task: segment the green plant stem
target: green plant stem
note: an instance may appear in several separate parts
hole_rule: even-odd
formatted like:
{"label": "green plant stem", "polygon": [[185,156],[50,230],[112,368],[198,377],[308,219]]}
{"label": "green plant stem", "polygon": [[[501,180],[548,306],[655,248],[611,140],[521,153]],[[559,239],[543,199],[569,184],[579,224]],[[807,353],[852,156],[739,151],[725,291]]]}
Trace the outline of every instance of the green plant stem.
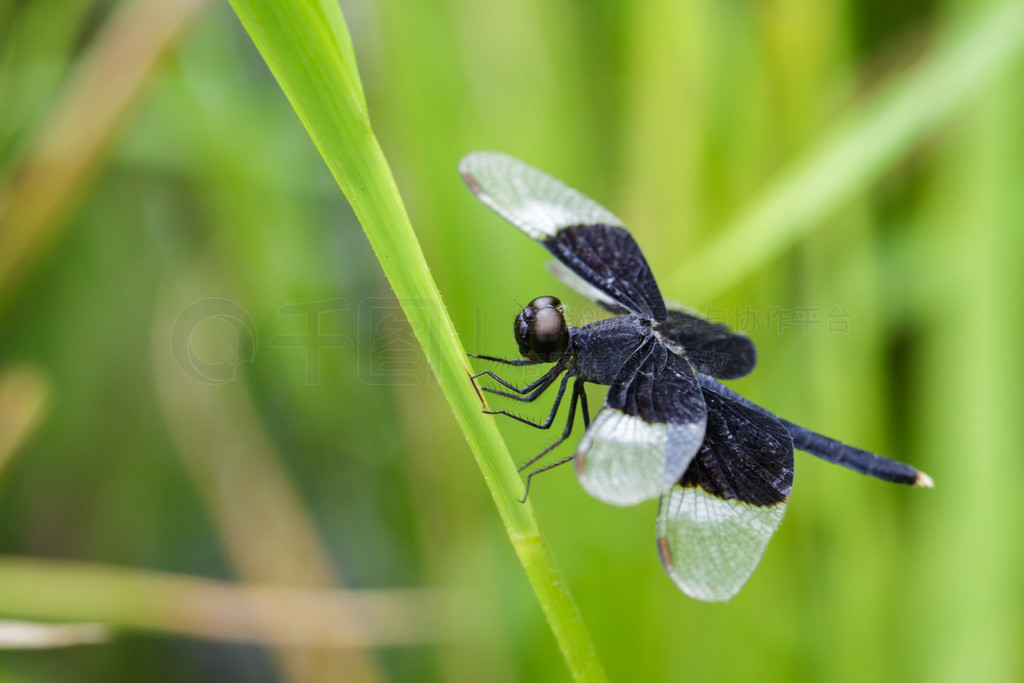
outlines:
{"label": "green plant stem", "polygon": [[481,400],[471,382],[466,357],[419,246],[387,162],[372,130],[347,28],[336,2],[325,0],[308,2],[232,0],[233,8],[299,116],[352,207],[418,339],[459,424],[467,438],[513,544],[573,675],[580,680],[603,680],[604,673],[563,578],[539,532],[530,505],[518,503],[523,486],[493,420],[481,414]]}
{"label": "green plant stem", "polygon": [[676,292],[692,305],[710,301],[800,240],[838,208],[883,175],[916,146],[976,98],[977,92],[1017,59],[1024,50],[1024,3],[1017,1],[996,5],[982,14],[959,38],[941,47],[906,74],[894,79],[824,142],[776,180],[710,244],[699,250],[665,282],[665,291]]}

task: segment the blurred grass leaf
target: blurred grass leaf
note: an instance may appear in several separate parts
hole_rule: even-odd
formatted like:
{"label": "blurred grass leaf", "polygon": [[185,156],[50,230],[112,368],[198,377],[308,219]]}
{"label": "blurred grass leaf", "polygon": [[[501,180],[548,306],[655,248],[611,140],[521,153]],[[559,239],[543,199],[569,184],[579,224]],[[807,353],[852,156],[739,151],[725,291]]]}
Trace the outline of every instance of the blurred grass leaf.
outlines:
{"label": "blurred grass leaf", "polygon": [[49,377],[41,370],[28,366],[19,365],[4,368],[0,375],[0,477],[10,458],[39,425],[48,409],[52,393]]}
{"label": "blurred grass leaf", "polygon": [[78,61],[45,120],[38,125],[19,159],[0,177],[0,308],[10,302],[12,291],[36,261],[59,236],[66,217],[71,214],[78,200],[85,196],[97,169],[102,166],[123,122],[147,85],[160,60],[203,6],[203,0],[149,1],[122,5]]}
{"label": "blurred grass leaf", "polygon": [[666,285],[667,291],[684,292],[690,303],[705,302],[725,291],[805,236],[845,202],[874,182],[915,147],[976,98],[977,93],[1017,59],[1024,48],[1024,3],[1016,1],[998,4],[982,14],[954,40],[940,46],[913,69],[882,88],[876,97],[853,115],[835,133],[779,177],[709,245],[699,251],[673,274]]}
{"label": "blurred grass leaf", "polygon": [[0,649],[47,649],[108,642],[111,630],[104,624],[94,623],[48,624],[35,622],[8,620],[0,620]]}
{"label": "blurred grass leaf", "polygon": [[[254,643],[305,648],[331,646],[356,649],[473,639],[472,626],[447,619],[445,605],[465,598],[444,589],[350,590],[288,586],[263,582],[239,584],[189,575],[92,563],[19,556],[0,556],[0,602],[3,615],[43,622],[54,620],[105,624],[115,629],[148,631],[236,643]],[[0,649],[5,636],[0,628]]]}
{"label": "blurred grass leaf", "polygon": [[392,174],[371,127],[347,29],[337,4],[329,1],[303,3],[233,0],[231,4],[309,133],[356,214],[419,341],[458,422],[469,441],[509,535],[573,675],[578,679],[602,679],[604,673],[562,576],[538,530],[530,505],[517,502],[523,486],[493,421],[480,413],[480,398],[473,388],[465,355],[418,244]]}

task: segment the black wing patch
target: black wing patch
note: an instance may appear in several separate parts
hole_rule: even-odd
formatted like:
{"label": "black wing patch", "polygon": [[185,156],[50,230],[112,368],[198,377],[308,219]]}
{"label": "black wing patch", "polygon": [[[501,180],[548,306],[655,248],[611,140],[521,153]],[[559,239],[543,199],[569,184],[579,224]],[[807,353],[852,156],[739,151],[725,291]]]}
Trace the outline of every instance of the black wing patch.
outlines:
{"label": "black wing patch", "polygon": [[787,430],[774,419],[706,389],[704,395],[708,410],[707,432],[703,445],[680,482],[662,497],[659,507],[657,533],[659,553],[664,567],[675,583],[689,596],[706,601],[725,601],[735,595],[748,580],[759,562],[770,539],[783,519],[793,478],[793,446]]}
{"label": "black wing patch", "polygon": [[745,335],[734,332],[724,324],[710,321],[676,305],[671,305],[661,329],[663,334],[683,347],[687,358],[697,371],[721,379],[735,379],[749,374],[756,365],[757,356],[755,344]]}
{"label": "black wing patch", "polygon": [[627,311],[658,322],[665,320],[667,311],[655,279],[638,244],[628,232],[620,227],[605,225],[578,225],[564,228],[551,237],[542,240],[542,244],[559,260],[591,286],[605,294]]}
{"label": "black wing patch", "polygon": [[707,406],[708,420],[704,442],[680,482],[683,487],[699,487],[712,496],[728,500],[734,499],[754,506],[772,506],[786,501],[791,491],[794,471],[793,441],[788,430],[776,419],[716,393],[705,389],[704,400]]}
{"label": "black wing patch", "polygon": [[605,404],[582,438],[576,453],[575,463],[577,474],[584,489],[599,500],[618,505],[631,505],[659,496],[678,482],[703,442],[707,416],[702,391],[685,359],[669,350],[654,337],[649,335],[640,345],[611,384]]}
{"label": "black wing patch", "polygon": [[481,201],[525,233],[542,244],[571,271],[596,292],[604,304],[657,321],[665,320],[666,309],[652,273],[639,247],[616,216],[594,201],[549,175],[510,156],[494,152],[474,152],[461,159],[459,170],[467,185]]}

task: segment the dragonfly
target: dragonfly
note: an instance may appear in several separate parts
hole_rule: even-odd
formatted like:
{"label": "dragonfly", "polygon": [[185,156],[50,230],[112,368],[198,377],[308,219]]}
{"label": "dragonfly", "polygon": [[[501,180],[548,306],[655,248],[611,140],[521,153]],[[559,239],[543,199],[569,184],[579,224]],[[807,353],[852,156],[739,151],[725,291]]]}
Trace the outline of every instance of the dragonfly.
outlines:
{"label": "dragonfly", "polygon": [[[894,483],[932,487],[932,478],[911,466],[843,443],[783,419],[721,383],[752,372],[758,356],[753,342],[746,336],[663,297],[641,249],[619,218],[601,205],[553,177],[513,157],[498,152],[478,151],[463,157],[458,172],[477,198],[555,256],[549,268],[564,284],[606,309],[610,316],[579,327],[567,325],[562,301],[552,295],[534,298],[515,316],[514,335],[521,357],[514,359],[472,354],[476,359],[513,366],[554,365],[536,380],[520,387],[488,369],[473,376],[474,382],[488,377],[502,388],[481,387],[484,391],[524,403],[534,402],[558,382],[553,407],[541,423],[508,411],[484,409],[544,430],[551,428],[568,390],[568,415],[561,437],[520,468],[522,473],[570,437],[577,412],[581,413],[585,431],[572,455],[535,469],[527,475],[526,492],[534,475],[572,461],[580,484],[594,499],[624,507],[660,497],[656,526],[657,549],[665,571],[684,593],[702,601],[719,602],[733,598],[750,578],[785,513],[794,477],[794,448],[861,473]],[[609,386],[604,404],[591,421],[585,389],[587,383]]]}

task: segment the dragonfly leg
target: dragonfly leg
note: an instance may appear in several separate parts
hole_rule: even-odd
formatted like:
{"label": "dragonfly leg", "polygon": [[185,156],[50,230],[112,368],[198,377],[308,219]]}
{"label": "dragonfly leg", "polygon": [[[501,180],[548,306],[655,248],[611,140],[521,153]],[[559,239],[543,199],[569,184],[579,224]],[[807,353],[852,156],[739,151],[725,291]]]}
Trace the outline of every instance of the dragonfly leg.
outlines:
{"label": "dragonfly leg", "polygon": [[530,488],[531,481],[534,476],[541,473],[552,469],[567,463],[574,459],[575,455],[571,455],[556,462],[537,469],[529,473],[526,481],[524,495],[520,502],[524,504],[527,499]]}
{"label": "dragonfly leg", "polygon": [[498,414],[505,415],[523,423],[539,429],[548,429],[553,422],[563,397],[570,375],[566,373],[561,382],[553,406],[546,420],[542,423],[537,423],[526,418],[504,410],[488,411],[489,410],[482,411],[487,414]]}
{"label": "dragonfly leg", "polygon": [[516,393],[521,395],[528,394],[546,383],[550,384],[552,380],[567,368],[566,364],[559,362],[538,379],[522,388],[519,388],[507,381],[497,375],[489,369],[473,375],[470,377],[474,380],[483,376],[488,376],[498,382],[505,387]]}

